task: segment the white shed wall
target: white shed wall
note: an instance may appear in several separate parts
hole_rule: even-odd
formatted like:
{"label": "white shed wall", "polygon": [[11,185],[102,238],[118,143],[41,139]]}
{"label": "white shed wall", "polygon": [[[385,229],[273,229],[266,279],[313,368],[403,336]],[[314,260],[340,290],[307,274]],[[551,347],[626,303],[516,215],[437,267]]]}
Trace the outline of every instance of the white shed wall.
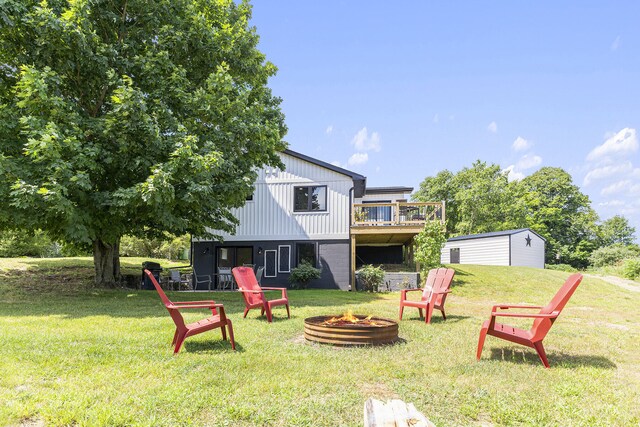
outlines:
{"label": "white shed wall", "polygon": [[[284,171],[274,168],[269,168],[259,171],[252,202],[248,201],[243,207],[232,211],[240,223],[234,235],[219,233],[227,241],[268,240],[342,239],[349,239],[349,193],[354,181],[349,177],[281,152],[281,158],[286,167]],[[294,186],[327,185],[327,210],[323,212],[294,212]]]}
{"label": "white shed wall", "polygon": [[450,249],[455,248],[460,248],[460,264],[500,265],[505,266],[509,266],[509,235],[501,236],[471,239],[446,242],[441,254],[441,262],[445,264],[450,264]]}
{"label": "white shed wall", "polygon": [[[544,268],[545,258],[545,244],[544,240],[535,234],[529,231],[522,231],[522,232],[511,235],[511,266],[525,266],[539,268]],[[531,240],[531,246],[526,245],[527,234]]]}

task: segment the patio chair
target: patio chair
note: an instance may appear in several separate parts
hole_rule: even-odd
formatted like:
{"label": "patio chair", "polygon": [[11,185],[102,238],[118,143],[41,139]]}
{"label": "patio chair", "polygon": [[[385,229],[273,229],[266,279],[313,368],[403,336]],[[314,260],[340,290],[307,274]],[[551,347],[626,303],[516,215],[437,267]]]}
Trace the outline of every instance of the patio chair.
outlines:
{"label": "patio chair", "polygon": [[[246,267],[235,267],[232,272],[238,287],[238,291],[242,292],[245,304],[245,308],[243,317],[245,317],[250,309],[257,308],[261,308],[261,315],[266,313],[268,322],[272,323],[272,308],[276,306],[283,305],[286,307],[288,318],[290,318],[290,313],[288,297],[286,288],[274,287],[260,287],[252,268]],[[264,291],[281,291],[281,296],[279,299],[269,300],[265,297]]]}
{"label": "patio chair", "polygon": [[[174,355],[179,352],[185,339],[188,337],[210,330],[217,328],[221,328],[223,340],[227,340],[227,334],[225,327],[227,328],[232,349],[235,350],[235,345],[232,324],[231,320],[227,318],[224,309],[223,304],[216,304],[213,300],[201,301],[174,302],[170,301],[150,271],[145,269],[144,271],[152,282],[166,308],[176,325],[176,329],[172,343],[174,347]],[[195,308],[204,308],[212,310],[212,316],[206,318],[196,322],[185,324],[182,314],[180,312],[181,309],[192,309]]]}
{"label": "patio chair", "polygon": [[218,267],[218,289],[228,289],[233,290],[234,284],[233,277],[231,271],[231,267]]}
{"label": "patio chair", "polygon": [[191,288],[191,279],[186,274],[182,274],[177,270],[170,270],[170,276],[168,280],[168,285],[172,288],[170,289],[175,289],[175,285],[178,284],[178,291],[182,287],[183,283],[187,288]]}
{"label": "patio chair", "polygon": [[[423,308],[425,311],[425,323],[429,325],[434,308],[440,310],[445,321],[446,317],[444,306],[447,294],[451,292],[450,287],[455,274],[455,270],[447,268],[430,269],[423,289],[401,289],[399,315],[399,319],[402,320],[404,307],[413,307],[418,308],[421,319],[423,316]],[[420,300],[407,300],[408,292],[422,291],[422,295]]]}
{"label": "patio chair", "polygon": [[194,286],[194,290],[196,290],[200,289],[200,284],[206,284],[206,289],[210,291],[212,283],[212,279],[211,275],[198,275],[195,269],[194,268],[193,274],[194,282],[195,282]]}
{"label": "patio chair", "polygon": [[259,285],[261,285],[261,281],[263,274],[264,270],[264,266],[261,266],[257,268],[256,273],[256,279]]}
{"label": "patio chair", "polygon": [[[502,304],[493,306],[490,319],[484,322],[481,328],[477,351],[477,359],[480,360],[486,335],[490,335],[535,349],[544,366],[550,368],[542,342],[553,324],[580,283],[583,276],[577,272],[569,277],[547,306],[513,305]],[[523,318],[531,318],[535,319],[529,331],[496,322],[498,316],[502,317]],[[497,310],[508,310],[512,308],[523,309],[539,309],[539,313],[516,313]]]}

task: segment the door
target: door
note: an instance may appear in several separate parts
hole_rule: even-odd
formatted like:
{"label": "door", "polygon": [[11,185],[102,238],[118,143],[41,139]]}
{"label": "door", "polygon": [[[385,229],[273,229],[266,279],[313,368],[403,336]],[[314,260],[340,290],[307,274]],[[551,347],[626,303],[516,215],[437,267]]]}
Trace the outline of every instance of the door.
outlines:
{"label": "door", "polygon": [[221,277],[220,275],[222,272],[224,276],[224,280],[227,280],[227,274],[233,267],[246,265],[249,264],[253,265],[253,247],[218,247],[216,256],[217,260],[217,267],[215,272],[216,276],[216,285],[220,284]]}

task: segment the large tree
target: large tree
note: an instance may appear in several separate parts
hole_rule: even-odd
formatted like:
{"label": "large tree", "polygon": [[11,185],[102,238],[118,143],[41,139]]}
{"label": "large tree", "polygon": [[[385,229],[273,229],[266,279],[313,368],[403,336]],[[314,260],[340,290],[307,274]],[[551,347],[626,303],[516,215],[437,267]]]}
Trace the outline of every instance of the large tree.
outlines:
{"label": "large tree", "polygon": [[629,245],[633,244],[635,239],[635,228],[631,226],[626,218],[621,215],[616,215],[604,221],[599,225],[598,232],[600,243],[603,246],[608,246],[616,244]]}
{"label": "large tree", "polygon": [[278,151],[286,147],[282,140],[286,130],[278,99],[267,88],[267,80],[276,69],[257,48],[258,36],[249,23],[251,8],[246,2],[190,0],[80,0],[6,1],[0,3],[0,199],[0,226],[44,230],[55,239],[93,246],[97,283],[110,283],[119,275],[118,241],[124,234],[153,237],[166,233],[210,236],[208,229],[231,231],[236,223],[229,208],[241,206],[252,190],[257,168],[265,165],[280,166]]}
{"label": "large tree", "polygon": [[571,176],[561,168],[551,167],[544,167],[518,183],[527,208],[527,224],[547,239],[546,255],[548,263],[568,263],[578,267],[586,267],[590,253],[597,248],[596,234],[598,217],[592,206],[588,196],[582,193],[578,187],[573,184]]}

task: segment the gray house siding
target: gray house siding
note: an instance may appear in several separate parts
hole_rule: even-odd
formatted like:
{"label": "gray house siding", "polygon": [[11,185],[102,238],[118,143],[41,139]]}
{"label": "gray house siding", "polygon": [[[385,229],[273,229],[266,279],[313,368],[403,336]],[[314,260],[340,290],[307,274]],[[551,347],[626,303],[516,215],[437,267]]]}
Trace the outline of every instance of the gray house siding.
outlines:
{"label": "gray house siding", "polygon": [[[350,270],[350,253],[348,240],[266,240],[262,241],[229,241],[222,243],[210,241],[193,242],[193,255],[194,271],[199,275],[214,275],[217,271],[219,248],[251,248],[252,262],[256,267],[265,266],[265,254],[269,251],[275,251],[276,261],[275,277],[268,277],[264,274],[260,283],[265,286],[273,286],[290,287],[289,281],[290,269],[297,267],[297,243],[307,244],[311,243],[316,245],[317,268],[321,269],[321,278],[313,281],[309,284],[309,288],[315,288],[349,290]],[[283,264],[289,266],[288,272],[279,271],[280,263],[279,255],[281,246],[289,246],[289,262]],[[271,256],[274,252],[269,252]]]}

